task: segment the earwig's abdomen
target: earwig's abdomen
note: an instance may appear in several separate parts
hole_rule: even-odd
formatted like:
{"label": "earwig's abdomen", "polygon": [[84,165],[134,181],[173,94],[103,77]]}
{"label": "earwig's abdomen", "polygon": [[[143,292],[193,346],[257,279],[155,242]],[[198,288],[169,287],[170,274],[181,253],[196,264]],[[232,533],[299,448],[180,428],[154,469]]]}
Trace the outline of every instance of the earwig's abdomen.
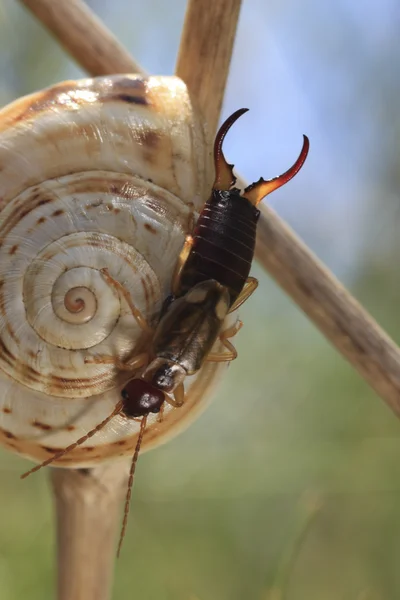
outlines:
{"label": "earwig's abdomen", "polygon": [[242,197],[237,189],[229,191],[213,190],[211,198],[205,205],[200,215],[193,233],[193,246],[180,276],[180,293],[185,293],[197,283],[211,279],[215,280],[228,288],[232,305],[244,286],[250,270],[255,248],[256,227],[260,212],[246,199]]}

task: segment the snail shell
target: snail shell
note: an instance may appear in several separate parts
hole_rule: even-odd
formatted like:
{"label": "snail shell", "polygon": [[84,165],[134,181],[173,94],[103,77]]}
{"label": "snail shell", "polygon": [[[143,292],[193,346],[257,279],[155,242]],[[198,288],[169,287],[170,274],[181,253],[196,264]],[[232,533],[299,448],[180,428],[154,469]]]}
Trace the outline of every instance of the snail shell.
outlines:
{"label": "snail shell", "polygon": [[[123,297],[107,283],[100,270],[106,267],[112,277],[124,286],[149,323],[156,323],[162,302],[170,290],[172,275],[181,246],[209,193],[212,164],[204,129],[192,106],[185,84],[176,77],[143,77],[126,75],[65,82],[17,101],[0,111],[0,444],[39,462],[83,436],[114,410],[122,385],[133,373],[119,372],[114,363],[86,364],[84,360],[103,355],[124,361],[143,350],[148,342]],[[133,452],[140,424],[119,415],[87,442],[55,462],[60,467],[88,466]],[[183,408],[166,407],[161,423],[155,415],[149,418],[143,449],[153,447],[175,433],[198,413],[223,364],[209,363],[186,384],[187,400]]]}

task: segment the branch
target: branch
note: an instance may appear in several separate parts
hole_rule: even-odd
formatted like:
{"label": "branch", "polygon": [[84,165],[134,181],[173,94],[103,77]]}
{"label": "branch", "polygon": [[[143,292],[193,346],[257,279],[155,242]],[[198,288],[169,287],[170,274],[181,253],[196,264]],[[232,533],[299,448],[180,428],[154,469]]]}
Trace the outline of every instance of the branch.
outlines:
{"label": "branch", "polygon": [[20,0],[53,34],[57,40],[82,68],[92,76],[106,75],[120,73],[145,73],[127,51],[84,3],[79,0]]}
{"label": "branch", "polygon": [[241,0],[189,0],[178,56],[175,74],[186,83],[193,99],[194,97],[213,137],[217,129],[229,71],[241,4]]}
{"label": "branch", "polygon": [[120,526],[120,503],[126,492],[129,464],[125,463],[114,463],[93,469],[82,470],[50,468],[57,516],[58,576],[58,600],[108,600],[110,596],[116,548],[115,544],[116,533]]}
{"label": "branch", "polygon": [[400,352],[398,347],[354,298],[269,207],[263,204],[261,218],[258,226],[257,251],[259,262],[341,353],[400,418]]}

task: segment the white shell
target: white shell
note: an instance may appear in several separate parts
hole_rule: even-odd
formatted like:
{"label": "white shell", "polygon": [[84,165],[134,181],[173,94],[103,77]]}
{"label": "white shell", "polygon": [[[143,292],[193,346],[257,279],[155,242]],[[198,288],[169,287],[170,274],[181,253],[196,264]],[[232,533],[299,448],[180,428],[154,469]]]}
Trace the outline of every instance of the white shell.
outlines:
{"label": "white shell", "polygon": [[[133,373],[119,372],[114,364],[85,364],[85,358],[101,355],[116,356],[121,362],[143,350],[148,342],[125,301],[100,273],[103,267],[130,292],[136,306],[152,324],[156,321],[163,300],[169,292],[173,270],[182,245],[211,189],[212,165],[204,130],[192,107],[185,84],[177,78],[122,75],[66,82],[18,100],[0,112],[0,444],[40,462],[80,438],[110,414],[118,401],[120,387]],[[119,415],[91,439],[56,462],[57,466],[89,466],[104,460],[132,453],[140,424]],[[187,402],[181,409],[166,408],[162,422],[152,417],[145,435],[144,449],[158,444],[173,434],[200,411],[207,391],[224,365],[209,363],[187,384]],[[86,313],[78,313],[83,293]]]}

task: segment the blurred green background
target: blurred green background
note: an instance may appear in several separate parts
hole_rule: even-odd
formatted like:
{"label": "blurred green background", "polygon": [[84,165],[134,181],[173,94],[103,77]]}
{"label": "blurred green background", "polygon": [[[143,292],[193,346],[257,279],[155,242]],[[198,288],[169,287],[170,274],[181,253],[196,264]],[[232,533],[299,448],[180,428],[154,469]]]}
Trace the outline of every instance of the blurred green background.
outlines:
{"label": "blurred green background", "polygon": [[[235,340],[240,356],[231,366],[209,409],[194,425],[170,443],[140,458],[127,537],[116,571],[113,600],[394,600],[400,598],[400,434],[396,418],[257,265],[252,273],[260,279],[260,288],[240,313],[246,325]],[[301,175],[271,197],[271,204],[398,342],[399,336],[400,275],[398,271],[399,236],[400,76],[400,10],[397,0],[321,3],[316,0],[246,0],[242,10],[223,116],[244,105],[251,109],[230,134],[225,151],[248,181],[282,173],[298,154],[303,132],[311,138],[311,152]],[[0,455],[0,600],[41,600],[53,597],[55,557],[52,501],[45,472],[21,483],[19,476],[30,464],[1,450]],[[15,0],[0,0],[0,104],[65,78],[84,76],[52,39]],[[89,3],[147,70],[157,74],[172,74],[185,10],[184,0],[163,1],[93,0]]]}

